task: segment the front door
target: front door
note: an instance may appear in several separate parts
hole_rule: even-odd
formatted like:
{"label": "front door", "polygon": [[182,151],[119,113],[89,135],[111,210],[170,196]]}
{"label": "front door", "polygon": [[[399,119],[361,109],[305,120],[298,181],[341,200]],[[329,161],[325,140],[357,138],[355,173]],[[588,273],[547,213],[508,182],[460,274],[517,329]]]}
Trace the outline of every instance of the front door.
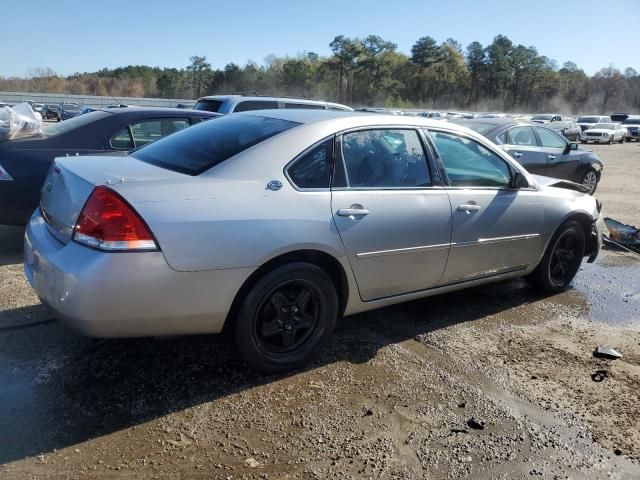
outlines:
{"label": "front door", "polygon": [[449,180],[448,192],[452,207],[452,231],[451,250],[445,272],[439,285],[446,285],[508,272],[522,270],[539,260],[543,246],[541,234],[544,212],[536,191],[528,188],[520,189],[511,189],[512,167],[497,154],[473,139],[460,133],[432,131],[431,135]]}
{"label": "front door", "polygon": [[424,147],[422,133],[412,128],[379,128],[350,132],[342,136],[336,157],[336,169],[344,167],[344,184],[332,188],[332,205],[333,217],[345,248],[358,285],[361,298],[365,301],[427,289],[436,285],[442,276],[447,260],[451,235],[451,209],[446,190],[434,179]]}
{"label": "front door", "polygon": [[577,177],[581,164],[580,159],[582,152],[575,150],[571,150],[567,141],[554,131],[541,127],[534,127],[540,142],[541,150],[544,154],[546,158],[547,166],[545,175],[551,177],[579,182],[582,180]]}

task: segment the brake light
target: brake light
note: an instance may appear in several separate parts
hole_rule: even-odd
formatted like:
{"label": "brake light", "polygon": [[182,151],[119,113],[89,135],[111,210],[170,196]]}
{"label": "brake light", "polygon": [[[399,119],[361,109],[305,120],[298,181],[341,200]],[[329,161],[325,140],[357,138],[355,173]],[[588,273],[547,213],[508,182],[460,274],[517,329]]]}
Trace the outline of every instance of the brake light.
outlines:
{"label": "brake light", "polygon": [[94,189],[84,206],[75,225],[72,239],[78,242],[99,249],[109,251],[147,250],[158,250],[157,245],[147,225],[132,207],[116,192],[100,185]]}

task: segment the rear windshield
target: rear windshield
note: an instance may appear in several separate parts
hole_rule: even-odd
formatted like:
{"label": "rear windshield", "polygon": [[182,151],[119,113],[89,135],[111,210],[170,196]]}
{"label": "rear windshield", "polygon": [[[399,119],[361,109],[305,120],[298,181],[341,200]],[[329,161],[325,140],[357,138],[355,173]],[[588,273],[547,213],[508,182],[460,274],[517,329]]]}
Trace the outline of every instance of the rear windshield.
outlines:
{"label": "rear windshield", "polygon": [[638,118],[629,118],[622,122],[623,125],[640,125],[640,117],[636,117]]}
{"label": "rear windshield", "polygon": [[596,123],[600,121],[600,117],[596,117],[592,116],[593,117],[579,117],[577,121],[579,123]]}
{"label": "rear windshield", "polygon": [[199,100],[192,109],[201,110],[213,112],[218,112],[224,101],[218,100]]}
{"label": "rear windshield", "polygon": [[267,139],[298,125],[298,123],[279,119],[249,115],[241,115],[231,114],[195,126],[181,131],[159,140],[134,152],[130,155],[139,160],[167,169],[190,175],[198,175],[237,154]]}
{"label": "rear windshield", "polygon": [[477,122],[469,122],[465,121],[463,122],[455,122],[460,125],[469,128],[482,135],[483,135],[494,129],[496,125],[491,123]]}
{"label": "rear windshield", "polygon": [[112,114],[101,111],[94,111],[82,115],[71,118],[62,122],[51,124],[44,129],[44,135],[48,137],[62,134],[80,127],[84,126]]}

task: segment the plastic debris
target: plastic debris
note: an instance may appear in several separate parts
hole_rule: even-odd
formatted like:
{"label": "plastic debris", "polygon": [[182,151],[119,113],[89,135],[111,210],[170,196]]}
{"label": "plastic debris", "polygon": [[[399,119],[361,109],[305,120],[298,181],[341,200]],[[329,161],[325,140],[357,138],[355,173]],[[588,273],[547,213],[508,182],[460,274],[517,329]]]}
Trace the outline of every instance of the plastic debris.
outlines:
{"label": "plastic debris", "polygon": [[607,378],[609,373],[605,370],[599,370],[592,374],[591,377],[594,382],[601,382]]}
{"label": "plastic debris", "polygon": [[593,355],[594,357],[612,359],[614,360],[622,357],[622,354],[613,349],[608,347],[599,346],[594,350]]}
{"label": "plastic debris", "polygon": [[247,458],[244,463],[249,467],[252,468],[261,468],[262,466],[262,464],[253,458]]}
{"label": "plastic debris", "polygon": [[34,111],[29,103],[25,102],[11,107],[0,107],[0,141],[28,137],[38,135],[42,133],[42,118],[40,114]]}
{"label": "plastic debris", "polygon": [[604,220],[610,235],[610,239],[640,254],[640,229],[637,227],[628,225],[607,217]]}

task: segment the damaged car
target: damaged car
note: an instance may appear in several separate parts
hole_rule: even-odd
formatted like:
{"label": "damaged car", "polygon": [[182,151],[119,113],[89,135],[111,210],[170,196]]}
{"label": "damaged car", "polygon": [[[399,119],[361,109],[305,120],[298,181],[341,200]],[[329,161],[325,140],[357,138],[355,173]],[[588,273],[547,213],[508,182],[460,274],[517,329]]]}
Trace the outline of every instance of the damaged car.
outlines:
{"label": "damaged car", "polygon": [[123,156],[57,158],[46,179],[39,207],[30,219],[26,232],[24,269],[31,286],[61,321],[90,337],[124,337],[231,332],[245,361],[257,371],[272,373],[305,365],[328,341],[338,318],[377,308],[520,276],[542,291],[561,291],[570,285],[584,258],[593,261],[601,248],[601,205],[574,183],[532,175],[506,153],[478,133],[451,123],[406,116],[285,109],[228,115],[186,129]]}

